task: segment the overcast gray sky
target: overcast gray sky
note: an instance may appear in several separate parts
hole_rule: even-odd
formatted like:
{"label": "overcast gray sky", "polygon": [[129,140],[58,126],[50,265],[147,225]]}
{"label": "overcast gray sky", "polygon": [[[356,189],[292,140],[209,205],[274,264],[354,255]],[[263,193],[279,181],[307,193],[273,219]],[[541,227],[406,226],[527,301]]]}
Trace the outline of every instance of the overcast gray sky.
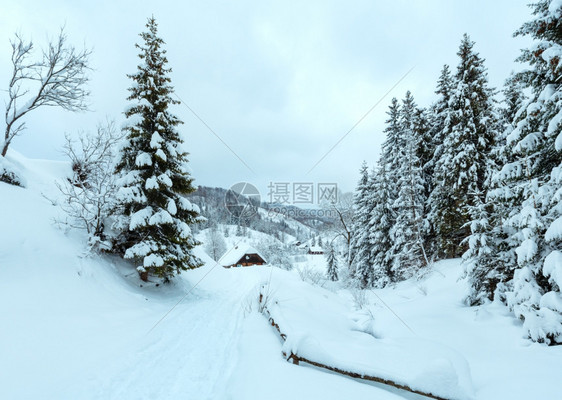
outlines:
{"label": "overcast gray sky", "polygon": [[[420,106],[430,105],[441,66],[446,62],[454,69],[457,63],[456,53],[462,34],[466,31],[476,43],[476,50],[485,58],[491,84],[499,88],[511,70],[521,68],[513,61],[528,41],[512,38],[512,33],[531,16],[526,0],[418,1],[191,1],[129,1],[1,0],[0,32],[0,89],[5,89],[10,69],[10,39],[17,30],[40,46],[64,24],[72,43],[93,48],[91,82],[91,112],[74,114],[52,109],[38,110],[28,117],[28,130],[13,142],[13,148],[27,156],[35,158],[62,159],[60,150],[65,132],[94,129],[97,122],[109,117],[121,124],[129,84],[126,74],[134,72],[138,61],[135,45],[149,15],[155,14],[166,47],[176,93],[252,168],[252,173],[183,106],[175,106],[172,111],[186,123],[181,127],[196,184],[227,187],[236,182],[249,181],[258,186],[265,198],[268,182],[335,182],[345,191],[354,189],[362,159],[373,165],[379,154],[387,108],[392,96],[401,99],[409,88]],[[305,173],[413,66],[412,72],[309,174]]]}

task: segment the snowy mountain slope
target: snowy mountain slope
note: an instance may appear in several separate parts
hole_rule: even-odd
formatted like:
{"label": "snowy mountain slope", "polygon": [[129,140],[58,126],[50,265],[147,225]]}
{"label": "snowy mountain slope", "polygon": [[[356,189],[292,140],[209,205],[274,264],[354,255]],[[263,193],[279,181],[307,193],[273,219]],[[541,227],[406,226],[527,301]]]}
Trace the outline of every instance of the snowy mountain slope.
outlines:
{"label": "snowy mountain slope", "polygon": [[0,272],[0,399],[163,399],[186,398],[209,399],[245,399],[274,393],[279,398],[310,398],[312,393],[322,393],[325,399],[339,399],[343,393],[355,398],[376,396],[381,399],[395,399],[400,397],[381,389],[316,371],[304,371],[287,363],[281,358],[275,335],[259,314],[247,315],[248,305],[256,296],[255,287],[270,276],[271,268],[225,269],[218,267],[200,249],[198,253],[206,262],[205,267],[184,273],[170,285],[141,287],[137,275],[123,276],[128,269],[120,261],[109,257],[84,257],[84,234],[75,231],[65,232],[51,224],[60,211],[41,194],[56,198],[53,180],[62,178],[69,172],[67,164],[27,160],[17,155],[28,184],[26,190],[0,183]]}
{"label": "snowy mountain slope", "polygon": [[[453,349],[468,361],[474,386],[474,399],[557,399],[562,389],[560,382],[562,348],[533,344],[523,338],[521,328],[502,305],[494,304],[470,309],[461,303],[467,283],[458,279],[462,269],[458,260],[436,263],[433,272],[420,281],[410,280],[395,286],[364,293],[364,298],[330,282],[330,291],[301,282],[297,269],[290,272],[268,267],[225,269],[218,267],[200,248],[197,253],[207,263],[204,267],[181,274],[172,284],[158,287],[141,283],[131,269],[116,258],[84,255],[84,234],[77,231],[64,232],[51,222],[61,212],[45,196],[56,201],[57,190],[53,183],[70,172],[66,163],[30,160],[12,153],[27,181],[27,189],[0,184],[0,399],[152,399],[183,398],[214,399],[339,399],[344,398],[417,399],[422,397],[386,387],[342,377],[314,368],[289,364],[281,356],[283,344],[265,318],[256,312],[257,286],[269,281],[278,286],[282,301],[298,301],[299,292],[290,290],[296,282],[315,305],[331,298],[331,306],[315,308],[316,315],[323,321],[331,321],[336,309],[342,322],[348,314],[349,324],[364,332],[372,332],[384,341],[393,339],[422,343]],[[296,267],[308,266],[321,274],[325,265],[324,256],[304,256]],[[346,355],[348,363],[359,365],[360,358]],[[320,324],[303,333],[313,338]],[[335,348],[329,347],[322,350],[331,355]],[[288,315],[290,325],[299,322]],[[344,350],[347,343],[336,343]]]}
{"label": "snowy mountain slope", "polygon": [[286,224],[292,229],[297,232],[300,232],[303,237],[308,237],[317,232],[316,230],[305,224],[293,218],[290,212],[282,213],[278,210],[274,208],[270,209],[259,207],[258,212],[263,219],[275,222],[282,222]]}
{"label": "snowy mountain slope", "polygon": [[[283,243],[278,239],[265,233],[246,228],[246,235],[240,236],[235,235],[237,227],[234,225],[218,225],[218,231],[222,234],[226,228],[228,231],[228,237],[224,237],[224,240],[227,246],[227,249],[241,243],[250,244],[260,242],[273,242],[282,247]],[[204,229],[196,234],[197,239],[204,242],[208,231],[208,229]],[[289,242],[295,238],[289,235],[285,235],[286,242]]]}

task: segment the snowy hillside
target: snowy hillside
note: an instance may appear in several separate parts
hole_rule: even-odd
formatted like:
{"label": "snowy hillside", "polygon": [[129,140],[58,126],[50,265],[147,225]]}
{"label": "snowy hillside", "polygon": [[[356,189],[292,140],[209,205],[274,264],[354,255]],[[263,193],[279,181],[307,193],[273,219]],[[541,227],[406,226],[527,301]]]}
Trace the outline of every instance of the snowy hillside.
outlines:
{"label": "snowy hillside", "polygon": [[[411,399],[424,398],[388,386],[336,375],[303,363],[298,366],[285,362],[281,351],[292,351],[342,369],[377,374],[452,398],[496,399],[553,399],[559,396],[562,348],[529,343],[517,322],[498,304],[468,309],[460,303],[466,282],[457,280],[461,272],[458,260],[442,262],[422,281],[407,281],[381,290],[352,292],[333,282],[310,285],[299,272],[305,267],[324,275],[324,255],[299,256],[292,272],[270,267],[220,268],[199,248],[196,253],[207,263],[204,267],[182,273],[172,284],[160,286],[142,284],[137,275],[115,258],[86,255],[83,233],[75,231],[64,232],[52,223],[60,211],[53,203],[58,195],[53,182],[69,173],[66,163],[31,160],[13,154],[27,180],[27,189],[0,184],[2,218],[5,222],[0,229],[0,316],[0,399],[162,399],[187,398],[210,399],[335,399],[348,398]],[[259,311],[258,289],[265,284],[269,289],[269,309],[288,336],[285,344]]]}
{"label": "snowy hillside", "polygon": [[[55,179],[61,179],[69,172],[68,164],[30,160],[16,155],[29,187],[24,189],[0,183],[3,225],[0,231],[0,265],[4,274],[0,284],[0,360],[0,399],[142,399],[155,398],[244,399],[264,395],[260,385],[277,386],[279,375],[269,375],[260,380],[250,374],[237,372],[243,365],[249,371],[259,365],[267,365],[262,371],[276,371],[293,383],[278,394],[285,399],[293,390],[308,387],[308,393],[323,393],[325,398],[339,398],[343,392],[363,396],[380,390],[343,378],[336,378],[320,372],[296,368],[280,358],[280,344],[262,316],[248,313],[257,294],[255,287],[270,276],[270,269],[227,270],[220,268],[199,250],[198,254],[206,263],[204,267],[181,275],[173,284],[159,287],[141,287],[137,275],[122,276],[123,266],[113,258],[84,256],[84,236],[76,231],[64,232],[53,225],[52,220],[60,211],[42,195],[52,198],[56,197]],[[259,341],[252,340],[258,333]],[[387,399],[398,398],[388,394]]]}

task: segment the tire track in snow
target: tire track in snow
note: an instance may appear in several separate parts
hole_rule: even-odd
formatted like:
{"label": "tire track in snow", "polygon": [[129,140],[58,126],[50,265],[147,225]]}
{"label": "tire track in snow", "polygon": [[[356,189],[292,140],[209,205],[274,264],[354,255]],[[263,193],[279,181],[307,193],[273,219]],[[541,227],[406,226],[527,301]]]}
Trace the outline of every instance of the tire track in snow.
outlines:
{"label": "tire track in snow", "polygon": [[107,371],[100,371],[100,377],[90,384],[95,388],[89,393],[82,392],[79,398],[112,399],[147,399],[180,398],[215,399],[226,397],[226,384],[237,362],[237,342],[239,338],[239,328],[243,314],[242,302],[247,294],[243,289],[222,294],[212,293],[208,297],[182,303],[169,318],[148,336],[143,336],[126,351],[121,360],[116,354],[116,365],[109,367]]}

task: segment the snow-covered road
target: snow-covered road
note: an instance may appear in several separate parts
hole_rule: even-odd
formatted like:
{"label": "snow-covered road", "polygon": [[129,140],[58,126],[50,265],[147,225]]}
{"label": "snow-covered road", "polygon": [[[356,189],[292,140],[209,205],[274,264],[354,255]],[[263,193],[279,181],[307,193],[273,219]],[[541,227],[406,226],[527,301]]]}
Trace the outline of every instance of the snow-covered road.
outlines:
{"label": "snow-covered road", "polygon": [[[281,345],[274,330],[269,326],[265,318],[256,312],[257,286],[271,277],[270,268],[226,270],[209,265],[186,276],[195,283],[210,270],[209,275],[164,319],[150,332],[144,332],[111,356],[110,361],[89,379],[76,382],[65,394],[63,398],[100,399],[222,399],[228,400],[269,399],[340,399],[350,395],[354,398],[376,398],[381,400],[412,399],[423,398],[384,387],[378,387],[310,368],[289,364],[281,357]],[[147,331],[153,326],[147,325]]]}
{"label": "snow-covered road", "polygon": [[164,320],[133,347],[129,349],[123,358],[117,358],[109,376],[103,370],[94,398],[115,399],[133,398],[140,399],[158,399],[191,398],[210,399],[225,391],[224,382],[235,366],[237,357],[236,345],[242,313],[239,301],[223,296],[202,298],[183,302]]}
{"label": "snow-covered road", "polygon": [[[227,271],[209,265],[189,276],[190,281],[197,282],[204,273],[211,271],[200,285],[189,294],[159,323],[154,327],[160,318],[147,320],[145,332],[139,335],[111,358],[103,369],[95,372],[93,378],[74,386],[68,393],[68,398],[99,399],[212,399],[228,397],[229,388],[225,385],[238,362],[238,346],[246,299],[256,284],[251,280],[230,280],[230,285],[224,278]],[[171,302],[169,309],[162,308],[161,317],[174,306]]]}

